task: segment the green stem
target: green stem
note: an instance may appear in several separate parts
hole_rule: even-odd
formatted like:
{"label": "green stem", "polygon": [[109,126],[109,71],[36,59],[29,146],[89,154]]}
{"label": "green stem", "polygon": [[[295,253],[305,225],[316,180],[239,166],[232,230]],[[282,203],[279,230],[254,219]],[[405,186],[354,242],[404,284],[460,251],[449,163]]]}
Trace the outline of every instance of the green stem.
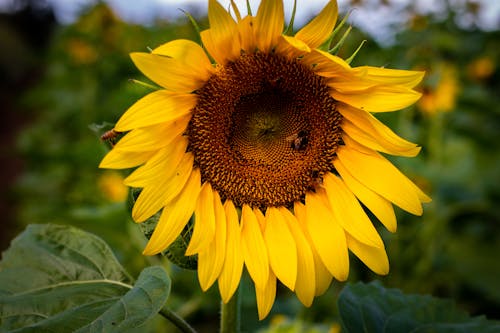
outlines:
{"label": "green stem", "polygon": [[175,313],[166,307],[165,307],[161,309],[159,313],[177,327],[181,332],[186,333],[196,333],[196,332],[185,320]]}
{"label": "green stem", "polygon": [[241,304],[239,294],[239,287],[229,302],[225,304],[221,301],[221,320],[220,333],[240,333],[240,320]]}

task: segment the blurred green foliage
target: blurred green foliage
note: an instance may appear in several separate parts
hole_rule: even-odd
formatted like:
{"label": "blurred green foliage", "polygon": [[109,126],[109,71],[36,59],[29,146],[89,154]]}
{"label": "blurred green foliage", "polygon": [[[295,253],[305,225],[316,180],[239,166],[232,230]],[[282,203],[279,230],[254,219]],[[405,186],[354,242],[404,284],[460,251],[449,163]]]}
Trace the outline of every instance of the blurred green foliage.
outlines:
{"label": "blurred green foliage", "polygon": [[[500,251],[500,168],[500,94],[500,31],[485,32],[475,29],[465,30],[455,25],[454,12],[450,11],[448,17],[439,19],[416,14],[405,30],[399,34],[394,45],[382,48],[371,41],[365,44],[352,64],[424,70],[428,73],[421,89],[425,95],[419,104],[402,112],[376,115],[401,135],[424,146],[421,155],[412,159],[393,159],[398,166],[432,196],[433,203],[426,205],[423,217],[414,217],[397,210],[399,226],[396,234],[389,234],[375,221],[385,239],[392,270],[387,277],[377,277],[352,256],[350,281],[379,279],[387,286],[413,293],[425,293],[454,299],[463,308],[473,315],[484,314],[491,318],[500,318],[500,268],[497,255]],[[130,82],[131,78],[144,79],[126,54],[179,38],[197,39],[187,19],[179,22],[158,22],[150,27],[127,24],[118,19],[105,5],[99,4],[85,13],[74,24],[57,28],[46,54],[42,54],[43,74],[34,87],[17,98],[30,123],[17,137],[17,150],[26,165],[15,187],[17,202],[17,220],[21,227],[29,223],[57,223],[74,225],[101,236],[108,242],[128,271],[136,277],[145,265],[161,263],[169,270],[173,281],[169,305],[202,332],[211,332],[218,324],[218,292],[215,286],[204,294],[199,288],[195,272],[182,270],[158,258],[143,257],[141,253],[145,240],[138,227],[131,222],[119,182],[121,176],[96,168],[108,148],[98,137],[135,101],[149,92],[147,88]],[[333,325],[337,322],[336,298],[343,285],[337,282],[308,309],[304,308],[289,291],[280,287],[272,313],[262,324],[257,321],[253,288],[245,276],[241,288],[243,303],[242,326],[248,331],[267,326],[274,316],[280,314],[309,323]],[[372,40],[355,29],[340,51],[342,57],[349,57],[363,39]]]}

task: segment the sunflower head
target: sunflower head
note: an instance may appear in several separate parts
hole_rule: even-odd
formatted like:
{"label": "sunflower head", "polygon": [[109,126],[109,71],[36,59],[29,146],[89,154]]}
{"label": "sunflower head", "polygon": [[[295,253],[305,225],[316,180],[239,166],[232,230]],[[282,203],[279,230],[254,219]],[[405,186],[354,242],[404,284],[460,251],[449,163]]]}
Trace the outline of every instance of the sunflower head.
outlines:
{"label": "sunflower head", "polygon": [[199,101],[194,109],[187,133],[190,140],[189,148],[193,153],[203,181],[209,181],[214,190],[218,191],[223,201],[230,198],[236,206],[248,205],[265,211],[266,207],[292,207],[294,202],[304,200],[306,192],[313,190],[323,175],[331,169],[331,162],[341,138],[341,115],[336,109],[334,99],[330,96],[328,87],[323,81],[297,59],[288,59],[280,54],[256,52],[242,55],[236,60],[217,70],[204,87],[198,91]]}
{"label": "sunflower head", "polygon": [[380,153],[411,157],[419,153],[418,146],[398,136],[374,117],[371,113],[395,111],[413,104],[421,95],[412,89],[421,81],[424,73],[366,66],[351,67],[348,62],[330,53],[330,42],[337,18],[337,3],[333,0],[309,23],[292,36],[284,33],[283,1],[262,0],[255,15],[242,16],[233,0],[229,12],[214,0],[209,0],[208,12],[210,28],[200,33],[203,47],[189,40],[175,40],[159,46],[150,53],[132,53],[132,60],[143,73],[162,88],[147,95],[132,106],[115,125],[115,132],[127,132],[102,161],[101,167],[118,169],[137,167],[125,180],[126,185],[142,189],[132,211],[134,221],[143,222],[161,210],[158,223],[144,251],[147,256],[158,253],[171,246],[193,216],[194,228],[185,255],[198,255],[198,274],[201,287],[205,291],[217,280],[223,301],[227,303],[237,289],[244,266],[254,282],[260,319],[267,315],[273,304],[278,280],[294,292],[306,306],[327,289],[333,277],[341,281],[347,278],[349,270],[348,251],[352,252],[377,274],[388,273],[388,261],[382,240],[364,210],[363,205],[391,232],[397,230],[393,204],[417,216],[423,212],[421,203],[431,200]]}

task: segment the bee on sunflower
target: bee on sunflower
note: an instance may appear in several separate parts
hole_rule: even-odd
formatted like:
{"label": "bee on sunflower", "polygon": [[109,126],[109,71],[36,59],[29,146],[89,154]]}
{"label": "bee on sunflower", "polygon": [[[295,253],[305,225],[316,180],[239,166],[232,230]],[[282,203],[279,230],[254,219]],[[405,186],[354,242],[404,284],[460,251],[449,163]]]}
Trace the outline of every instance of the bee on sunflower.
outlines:
{"label": "bee on sunflower", "polygon": [[208,14],[210,28],[200,33],[202,46],[188,40],[173,40],[154,49],[149,53],[132,53],[131,58],[140,71],[162,88],[147,95],[130,107],[117,122],[114,131],[126,133],[100,163],[102,168],[121,169],[137,167],[125,180],[125,185],[142,189],[132,209],[132,218],[140,224],[161,210],[161,216],[144,251],[144,255],[153,255],[168,249],[194,215],[194,229],[185,255],[198,255],[198,277],[202,289],[206,290],[217,280],[223,302],[228,303],[237,288],[245,266],[255,285],[259,318],[265,318],[274,303],[277,280],[294,292],[304,305],[311,306],[314,297],[325,292],[333,278],[343,282],[349,276],[349,250],[377,274],[388,274],[389,266],[384,244],[364,209],[362,204],[391,232],[397,231],[393,204],[415,215],[422,215],[422,203],[431,199],[380,153],[412,157],[419,153],[420,147],[400,137],[374,117],[371,113],[396,111],[415,103],[421,95],[413,89],[423,78],[423,72],[390,69],[366,66],[353,67],[346,61],[328,51],[338,12],[336,0],[329,1],[319,14],[293,36],[284,32],[284,12],[282,0],[262,0],[255,16],[250,12],[244,18],[233,0],[228,11],[215,0],[208,0]]}

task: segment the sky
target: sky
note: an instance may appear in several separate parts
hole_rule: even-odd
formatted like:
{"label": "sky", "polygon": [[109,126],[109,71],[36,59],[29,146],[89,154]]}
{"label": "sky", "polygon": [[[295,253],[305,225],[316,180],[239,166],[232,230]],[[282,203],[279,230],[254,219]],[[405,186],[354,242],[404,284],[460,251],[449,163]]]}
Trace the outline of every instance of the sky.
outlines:
{"label": "sky", "polygon": [[[405,9],[409,4],[413,4],[419,13],[433,13],[437,15],[443,14],[445,0],[388,0],[390,6],[380,5],[380,0],[364,0],[364,7],[356,8],[352,13],[348,22],[355,27],[363,30],[382,43],[390,43],[397,31],[396,27],[401,26],[410,19],[408,13]],[[123,20],[130,22],[144,24],[150,24],[158,19],[167,19],[172,20],[185,16],[179,9],[185,9],[195,15],[206,15],[207,5],[207,0],[116,0],[104,0]],[[478,20],[474,21],[472,17],[466,14],[460,16],[460,24],[465,27],[475,24],[486,30],[500,29],[500,0],[474,0],[482,5]],[[73,22],[82,10],[98,0],[44,0],[52,5],[59,23],[67,24]],[[301,27],[309,18],[318,13],[329,0],[297,0],[296,26]],[[14,4],[19,0],[0,0],[0,11],[5,10]],[[286,18],[290,18],[293,0],[284,0]],[[340,13],[346,13],[349,9],[347,0],[338,0]],[[447,0],[456,8],[463,8],[466,0]],[[260,0],[250,0],[251,6],[255,15]],[[235,0],[242,11],[246,8],[246,0]],[[218,0],[227,9],[230,0]]]}

